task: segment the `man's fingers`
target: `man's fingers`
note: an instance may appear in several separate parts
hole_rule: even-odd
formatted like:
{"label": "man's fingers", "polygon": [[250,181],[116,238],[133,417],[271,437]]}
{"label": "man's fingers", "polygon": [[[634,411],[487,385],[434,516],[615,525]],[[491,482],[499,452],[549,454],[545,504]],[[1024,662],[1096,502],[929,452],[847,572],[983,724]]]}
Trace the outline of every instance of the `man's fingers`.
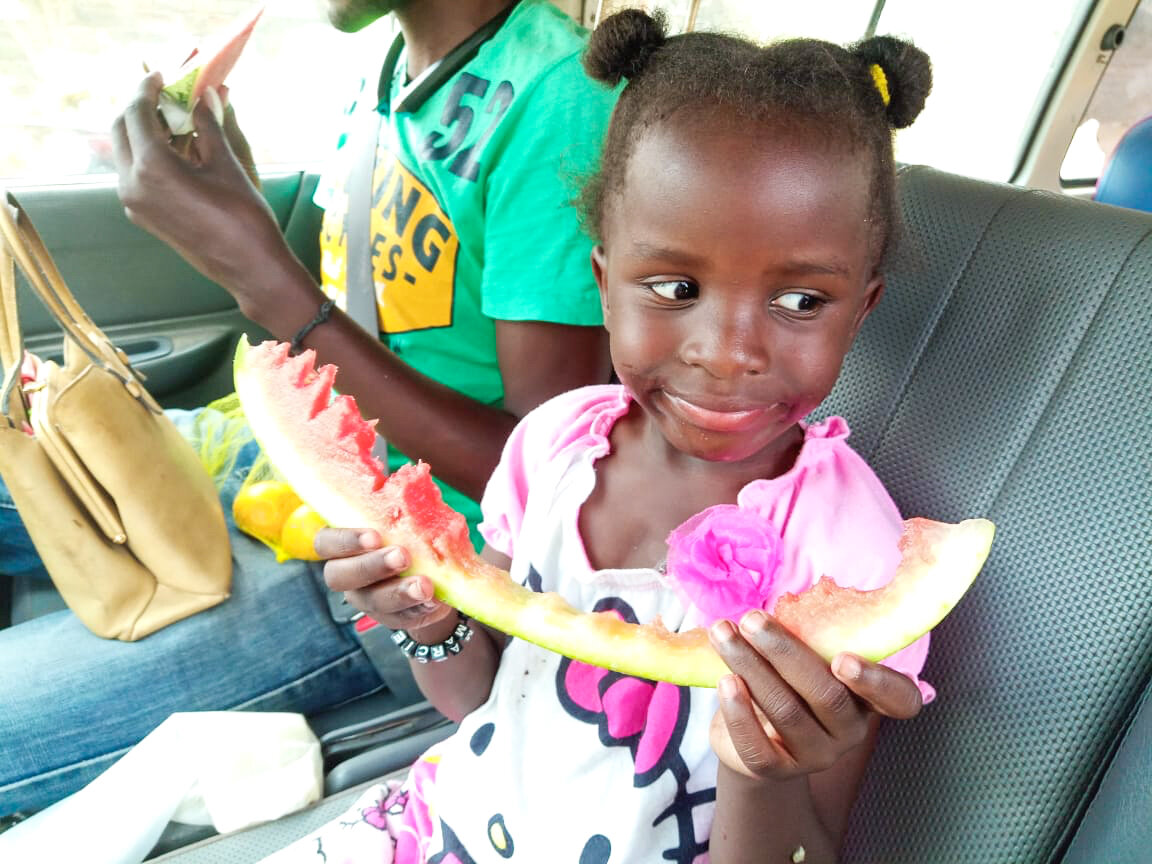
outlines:
{"label": "man's fingers", "polygon": [[118,175],[122,182],[130,170],[132,163],[132,152],[130,143],[127,135],[124,116],[120,114],[114,122],[111,131],[111,139],[113,158]]}
{"label": "man's fingers", "polygon": [[[233,107],[225,100],[223,132],[233,154],[241,165],[251,181],[258,189],[262,188],[251,147],[239,125]],[[221,87],[222,94],[226,88]]]}
{"label": "man's fingers", "polygon": [[859,698],[869,705],[876,713],[896,719],[909,719],[916,716],[922,708],[922,696],[916,684],[905,675],[882,665],[870,662],[850,654],[841,654],[834,658],[831,666],[833,674]]}
{"label": "man's fingers", "polygon": [[196,133],[198,152],[202,161],[209,162],[223,154],[230,154],[230,149],[221,125],[224,119],[224,108],[217,92],[211,88],[207,88],[193,110],[193,123]]}
{"label": "man's fingers", "polygon": [[142,80],[134,99],[122,116],[124,120],[128,139],[134,149],[138,149],[147,142],[161,143],[166,145],[169,133],[163,123],[158,111],[159,94],[162,87],[162,79],[158,73],[152,73]]}

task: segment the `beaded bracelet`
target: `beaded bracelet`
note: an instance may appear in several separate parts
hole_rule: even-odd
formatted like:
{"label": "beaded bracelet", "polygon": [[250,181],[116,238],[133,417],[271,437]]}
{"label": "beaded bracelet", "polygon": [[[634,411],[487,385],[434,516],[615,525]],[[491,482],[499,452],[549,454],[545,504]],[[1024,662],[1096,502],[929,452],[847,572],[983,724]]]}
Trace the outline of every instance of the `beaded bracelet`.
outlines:
{"label": "beaded bracelet", "polygon": [[300,352],[304,338],[316,327],[328,321],[335,304],[334,299],[327,299],[320,306],[317,315],[300,329],[291,340],[290,347],[290,354],[295,355]]}
{"label": "beaded bracelet", "polygon": [[458,613],[458,622],[452,633],[440,643],[430,644],[421,643],[412,638],[406,630],[393,630],[390,638],[407,657],[420,663],[439,662],[460,653],[464,644],[472,637],[473,631],[462,613]]}

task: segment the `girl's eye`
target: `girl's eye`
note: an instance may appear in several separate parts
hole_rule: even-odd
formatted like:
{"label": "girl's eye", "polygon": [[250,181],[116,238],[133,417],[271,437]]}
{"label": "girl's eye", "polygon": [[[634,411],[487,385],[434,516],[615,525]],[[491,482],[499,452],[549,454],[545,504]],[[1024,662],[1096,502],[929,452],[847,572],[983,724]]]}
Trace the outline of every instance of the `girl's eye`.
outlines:
{"label": "girl's eye", "polygon": [[649,283],[649,288],[660,297],[673,301],[685,301],[695,299],[699,292],[698,286],[691,282],[684,280],[671,280],[661,282]]}
{"label": "girl's eye", "polygon": [[808,313],[815,312],[823,301],[819,298],[812,295],[800,292],[789,292],[775,299],[775,303],[790,311],[800,313]]}

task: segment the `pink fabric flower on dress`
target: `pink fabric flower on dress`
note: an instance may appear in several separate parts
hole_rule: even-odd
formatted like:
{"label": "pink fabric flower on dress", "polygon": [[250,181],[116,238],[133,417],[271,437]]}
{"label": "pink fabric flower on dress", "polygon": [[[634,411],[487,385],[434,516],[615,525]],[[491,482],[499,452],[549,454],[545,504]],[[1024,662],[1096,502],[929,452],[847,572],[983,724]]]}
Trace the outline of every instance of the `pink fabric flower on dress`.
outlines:
{"label": "pink fabric flower on dress", "polygon": [[758,514],[735,505],[716,505],[701,512],[672,531],[668,538],[667,570],[680,595],[699,610],[704,626],[722,618],[737,619],[748,609],[761,608],[770,596],[781,558],[779,534],[770,522]]}

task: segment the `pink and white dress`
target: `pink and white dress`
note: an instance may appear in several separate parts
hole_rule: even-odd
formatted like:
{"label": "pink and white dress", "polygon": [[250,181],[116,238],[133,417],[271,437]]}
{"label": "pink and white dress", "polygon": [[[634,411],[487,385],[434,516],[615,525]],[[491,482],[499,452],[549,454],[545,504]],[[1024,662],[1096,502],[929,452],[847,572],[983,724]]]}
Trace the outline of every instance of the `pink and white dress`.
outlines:
{"label": "pink and white dress", "polygon": [[[505,649],[488,701],[462,721],[458,732],[420,759],[402,787],[373,789],[346,816],[289,850],[326,854],[327,861],[434,862],[573,861],[582,864],[706,861],[718,765],[709,743],[708,727],[717,708],[716,691],[639,680],[570,660],[514,638]],[[748,609],[750,596],[769,612],[780,594],[802,590],[826,574],[842,585],[867,589],[885,585],[897,565],[901,516],[876,476],[847,444],[848,426],[837,416],[808,427],[796,464],[782,476],[751,482],[738,495],[737,506],[765,526],[775,548],[752,571],[734,591],[701,583],[673,586],[656,561],[650,569],[592,569],[578,528],[578,512],[596,485],[595,461],[609,452],[611,427],[633,404],[620,386],[597,386],[560,395],[529,414],[514,431],[484,496],[481,530],[489,545],[512,558],[511,577],[535,590],[556,592],[580,610],[610,610],[629,621],[646,622],[659,615],[669,630],[689,629],[717,618],[732,602]],[[927,658],[928,636],[886,661],[915,679]],[[929,684],[919,684],[927,700],[933,695]]]}

